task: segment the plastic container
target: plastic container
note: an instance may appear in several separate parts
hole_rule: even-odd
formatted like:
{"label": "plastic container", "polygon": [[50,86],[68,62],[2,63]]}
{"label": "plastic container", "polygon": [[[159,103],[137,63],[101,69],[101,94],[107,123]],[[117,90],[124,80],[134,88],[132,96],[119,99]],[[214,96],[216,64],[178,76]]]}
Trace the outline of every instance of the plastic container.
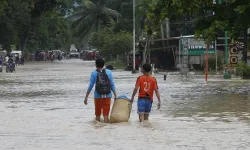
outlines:
{"label": "plastic container", "polygon": [[229,73],[225,73],[224,75],[224,79],[231,79],[231,74]]}
{"label": "plastic container", "polygon": [[127,121],[129,121],[132,105],[130,99],[127,98],[123,96],[119,97],[117,97],[119,98],[115,100],[111,111],[110,119],[110,123],[129,122]]}

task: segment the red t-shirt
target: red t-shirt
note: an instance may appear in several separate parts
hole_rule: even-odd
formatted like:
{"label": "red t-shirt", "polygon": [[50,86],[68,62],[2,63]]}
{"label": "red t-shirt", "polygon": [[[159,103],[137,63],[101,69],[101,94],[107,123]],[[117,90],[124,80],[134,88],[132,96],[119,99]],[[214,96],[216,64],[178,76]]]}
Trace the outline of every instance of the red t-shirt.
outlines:
{"label": "red t-shirt", "polygon": [[154,93],[155,90],[159,88],[158,87],[156,79],[154,77],[150,76],[143,75],[143,76],[138,77],[136,84],[136,87],[140,88],[139,93],[139,98],[147,98],[153,101],[153,97]]}

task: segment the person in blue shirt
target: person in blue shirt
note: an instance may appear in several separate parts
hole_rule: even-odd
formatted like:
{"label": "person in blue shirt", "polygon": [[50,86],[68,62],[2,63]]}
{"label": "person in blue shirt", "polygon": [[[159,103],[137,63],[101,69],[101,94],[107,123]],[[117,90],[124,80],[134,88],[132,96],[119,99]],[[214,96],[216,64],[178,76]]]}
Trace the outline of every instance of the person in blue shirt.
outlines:
{"label": "person in blue shirt", "polygon": [[107,123],[109,122],[109,116],[111,101],[112,95],[112,91],[116,100],[117,97],[113,77],[113,76],[111,71],[107,69],[104,69],[105,62],[103,59],[99,58],[100,59],[97,59],[95,63],[96,65],[96,70],[92,72],[90,79],[89,85],[85,98],[84,102],[86,106],[88,103],[88,97],[91,92],[91,91],[95,84],[94,98],[95,106],[95,110],[96,120],[99,121],[100,121],[100,117],[102,112],[104,118],[104,122]]}
{"label": "person in blue shirt", "polygon": [[0,68],[3,64],[3,59],[1,55],[0,58]]}
{"label": "person in blue shirt", "polygon": [[3,59],[1,55],[0,58],[0,72],[2,72]]}

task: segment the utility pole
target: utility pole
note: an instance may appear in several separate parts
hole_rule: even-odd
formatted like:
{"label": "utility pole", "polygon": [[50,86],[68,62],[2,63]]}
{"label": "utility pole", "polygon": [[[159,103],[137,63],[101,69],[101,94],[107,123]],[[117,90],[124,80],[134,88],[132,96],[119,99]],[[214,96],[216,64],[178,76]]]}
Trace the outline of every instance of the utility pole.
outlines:
{"label": "utility pole", "polygon": [[[217,48],[217,35],[216,38],[214,42],[214,46],[216,59],[215,69],[216,71],[216,75],[218,72],[217,73],[218,68],[217,70],[218,63],[218,59]],[[213,0],[213,4],[216,4],[216,0]],[[213,15],[215,15],[215,12],[213,12]]]}
{"label": "utility pole", "polygon": [[209,44],[206,44],[206,52],[205,63],[206,61],[205,66],[206,66],[205,71],[205,79],[207,85],[208,77],[208,59],[209,55],[208,57]]}
{"label": "utility pole", "polygon": [[[135,64],[136,66],[135,61],[135,4],[136,6],[135,0],[133,0],[133,73],[136,69],[136,67]],[[143,59],[145,59],[144,57]]]}
{"label": "utility pole", "polygon": [[226,64],[230,63],[228,61],[228,31],[225,31],[225,52],[226,58],[225,56],[226,60],[225,58]]}
{"label": "utility pole", "polygon": [[[225,31],[225,64],[228,64],[228,31]],[[218,0],[218,4],[221,4],[222,2],[222,0]]]}
{"label": "utility pole", "polygon": [[170,19],[166,18],[166,35],[168,39],[170,36],[170,31],[169,20]]}

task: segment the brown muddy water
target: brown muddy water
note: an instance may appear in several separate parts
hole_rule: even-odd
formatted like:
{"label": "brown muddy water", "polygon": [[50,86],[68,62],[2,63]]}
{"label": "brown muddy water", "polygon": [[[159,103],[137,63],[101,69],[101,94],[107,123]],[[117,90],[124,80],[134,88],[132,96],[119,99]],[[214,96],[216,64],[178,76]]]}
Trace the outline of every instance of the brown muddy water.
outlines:
{"label": "brown muddy water", "polygon": [[[94,67],[94,62],[86,62],[79,60],[65,60],[61,62],[49,63],[40,63],[30,64],[17,68],[17,72],[12,74],[0,73],[0,150],[115,150],[200,150],[250,150],[250,82],[238,80],[224,80],[220,78],[210,79],[208,85],[204,84],[203,76],[190,75],[188,79],[183,79],[177,75],[168,75],[167,81],[164,81],[162,75],[156,75],[161,93],[162,99],[162,110],[156,110],[156,103],[154,103],[149,123],[139,124],[136,110],[136,105],[133,106],[130,122],[117,124],[108,124],[98,123],[94,121],[94,105],[92,100],[93,96],[92,93],[89,101],[89,105],[85,106],[83,102],[85,93],[87,88],[90,74]],[[135,82],[139,74],[133,75],[129,72],[117,71],[113,72],[118,94],[125,94],[130,97]]]}

